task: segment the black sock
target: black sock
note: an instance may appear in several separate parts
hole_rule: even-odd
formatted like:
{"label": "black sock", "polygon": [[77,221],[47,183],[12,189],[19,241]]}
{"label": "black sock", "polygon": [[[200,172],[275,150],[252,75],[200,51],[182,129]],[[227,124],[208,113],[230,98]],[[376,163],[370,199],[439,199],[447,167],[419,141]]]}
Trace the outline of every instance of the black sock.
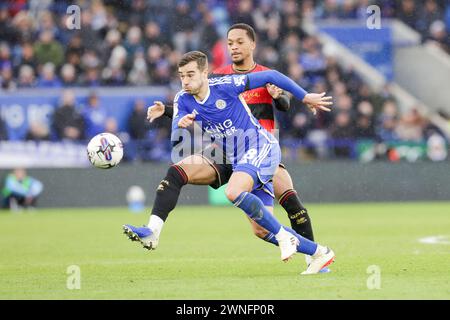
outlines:
{"label": "black sock", "polygon": [[302,204],[295,190],[291,189],[283,193],[279,200],[280,205],[282,205],[285,210],[288,214],[291,224],[292,228],[299,234],[309,240],[314,241],[313,231],[312,229],[311,220],[308,214],[307,210]]}
{"label": "black sock", "polygon": [[181,189],[188,182],[188,178],[186,174],[180,166],[174,165],[168,169],[166,177],[161,181],[157,189],[156,193],[156,197],[152,211],[152,215],[155,215],[159,217],[164,221],[166,220],[169,214],[175,207],[177,203]]}

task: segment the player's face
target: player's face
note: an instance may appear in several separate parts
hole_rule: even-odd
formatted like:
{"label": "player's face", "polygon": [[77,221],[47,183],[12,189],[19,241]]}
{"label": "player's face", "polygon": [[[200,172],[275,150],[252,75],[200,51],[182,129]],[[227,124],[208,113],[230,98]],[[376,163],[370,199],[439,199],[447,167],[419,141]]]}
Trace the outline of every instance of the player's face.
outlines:
{"label": "player's face", "polygon": [[248,58],[253,56],[253,52],[256,46],[255,42],[251,40],[247,34],[246,30],[240,29],[232,29],[228,34],[228,39],[227,37],[228,45],[228,51],[231,57],[232,62],[236,64],[241,64]]}
{"label": "player's face", "polygon": [[178,69],[179,76],[182,83],[182,88],[189,94],[195,95],[199,93],[202,87],[207,86],[207,67],[202,72],[195,61],[193,61],[183,66]]}

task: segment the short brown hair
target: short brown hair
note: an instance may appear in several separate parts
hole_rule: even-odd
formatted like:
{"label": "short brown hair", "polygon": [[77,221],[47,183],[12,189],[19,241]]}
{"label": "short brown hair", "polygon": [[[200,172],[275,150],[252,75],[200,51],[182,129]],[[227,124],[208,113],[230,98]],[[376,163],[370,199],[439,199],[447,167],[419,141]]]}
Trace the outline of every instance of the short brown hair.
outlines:
{"label": "short brown hair", "polygon": [[203,53],[199,51],[191,51],[189,52],[184,54],[181,58],[178,64],[178,68],[182,67],[193,61],[197,62],[198,68],[202,71],[207,67],[208,61],[208,60],[207,56]]}
{"label": "short brown hair", "polygon": [[255,42],[256,40],[256,35],[255,31],[250,25],[243,23],[238,23],[233,25],[228,29],[227,34],[228,37],[229,32],[234,29],[238,29],[245,30],[247,34],[247,35],[251,40]]}

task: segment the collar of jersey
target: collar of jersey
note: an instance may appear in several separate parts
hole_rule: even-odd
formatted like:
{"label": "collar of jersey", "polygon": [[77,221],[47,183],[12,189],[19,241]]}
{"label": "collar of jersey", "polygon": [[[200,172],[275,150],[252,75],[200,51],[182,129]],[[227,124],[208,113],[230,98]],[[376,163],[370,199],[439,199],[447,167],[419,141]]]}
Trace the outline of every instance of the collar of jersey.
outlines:
{"label": "collar of jersey", "polygon": [[194,96],[193,96],[197,103],[198,102],[200,104],[204,104],[206,102],[210,95],[210,89],[208,85],[208,91],[206,96],[205,97],[202,101],[196,100],[198,99]]}
{"label": "collar of jersey", "polygon": [[258,66],[256,62],[255,62],[254,66],[248,70],[243,70],[235,69],[232,64],[231,67],[231,69],[236,73],[241,74],[245,74],[253,72],[257,67]]}

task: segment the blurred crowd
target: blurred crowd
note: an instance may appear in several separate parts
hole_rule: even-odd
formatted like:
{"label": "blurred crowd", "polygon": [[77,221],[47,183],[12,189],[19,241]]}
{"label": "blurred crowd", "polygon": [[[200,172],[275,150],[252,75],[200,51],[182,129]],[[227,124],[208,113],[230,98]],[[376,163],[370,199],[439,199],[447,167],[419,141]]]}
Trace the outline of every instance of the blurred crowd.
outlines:
{"label": "blurred crowd", "polygon": [[317,5],[310,11],[313,18],[330,19],[367,19],[367,14],[366,10],[368,6],[373,4],[379,6],[382,18],[397,18],[421,34],[423,41],[430,41],[441,47],[450,54],[450,2],[446,0],[366,0],[322,0],[314,1]]}
{"label": "blurred crowd", "polygon": [[[428,0],[424,1],[404,0],[353,1],[349,0],[298,1],[288,0],[210,0],[206,1],[188,0],[130,0],[28,1],[17,0],[0,2],[0,91],[12,91],[17,88],[55,88],[88,87],[94,90],[101,86],[136,86],[159,85],[168,86],[175,93],[179,88],[176,66],[179,58],[185,51],[200,50],[208,54],[212,70],[229,62],[225,38],[227,29],[231,24],[241,22],[253,25],[259,38],[255,58],[257,62],[285,73],[306,89],[316,92],[328,92],[334,96],[334,112],[313,117],[295,102],[288,113],[276,113],[284,145],[309,145],[325,144],[330,140],[335,140],[330,147],[336,157],[354,157],[354,144],[346,142],[361,138],[376,141],[402,140],[422,142],[439,132],[414,109],[401,113],[395,101],[386,92],[374,93],[350,70],[343,70],[333,58],[325,55],[317,38],[306,35],[300,27],[303,18],[345,19],[367,17],[366,9],[369,4],[379,4],[383,17],[397,17],[420,32],[424,39],[432,39],[448,50],[448,31],[450,27],[450,7],[446,0]],[[62,94],[61,104],[53,116],[53,125],[48,128],[30,128],[28,139],[86,139],[99,130],[114,132],[118,128],[113,119],[108,118],[98,102],[94,92],[86,105],[76,107],[73,95],[67,91]],[[129,123],[127,135],[130,141],[149,139],[163,141],[169,137],[167,121],[150,126],[145,123],[145,104],[137,101]],[[66,27],[67,18],[66,10],[72,3],[81,7],[80,29],[71,30]],[[170,151],[162,142],[155,152],[155,158]],[[7,139],[5,124],[0,120],[0,139]],[[321,155],[315,147],[314,155]]]}

